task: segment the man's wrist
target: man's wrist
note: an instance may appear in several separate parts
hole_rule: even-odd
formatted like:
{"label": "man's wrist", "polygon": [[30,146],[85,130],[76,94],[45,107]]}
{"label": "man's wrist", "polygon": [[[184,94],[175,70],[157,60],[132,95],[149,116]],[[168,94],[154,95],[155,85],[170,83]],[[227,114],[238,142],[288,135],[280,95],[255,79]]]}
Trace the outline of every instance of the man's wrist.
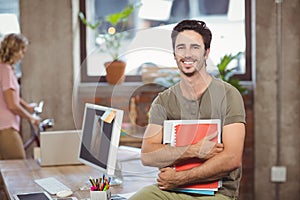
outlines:
{"label": "man's wrist", "polygon": [[187,153],[188,157],[192,158],[196,158],[194,157],[201,159],[203,158],[199,157],[199,153],[198,153],[199,151],[196,145],[194,144],[191,145],[190,144],[187,150]]}

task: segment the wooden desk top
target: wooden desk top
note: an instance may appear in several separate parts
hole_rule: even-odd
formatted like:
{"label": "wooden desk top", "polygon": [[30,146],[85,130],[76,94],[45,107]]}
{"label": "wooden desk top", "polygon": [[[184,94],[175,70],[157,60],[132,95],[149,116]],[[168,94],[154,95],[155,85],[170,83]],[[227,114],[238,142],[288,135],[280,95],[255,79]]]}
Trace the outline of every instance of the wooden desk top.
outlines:
{"label": "wooden desk top", "polygon": [[[6,160],[0,161],[0,165],[1,175],[7,195],[8,199],[14,200],[13,195],[14,194],[18,193],[44,191],[41,187],[34,182],[35,179],[50,177],[54,177],[70,188],[73,192],[73,196],[75,196],[79,199],[89,198],[89,191],[87,188],[90,186],[88,180],[89,176],[96,177],[101,177],[102,173],[91,167],[84,165],[61,166],[51,167],[40,167],[36,160],[30,159],[26,160]],[[128,176],[124,175],[124,180],[122,185],[115,186],[111,186],[112,193],[115,194],[129,193],[137,191],[143,187],[151,184],[155,183],[156,179],[154,176],[150,177],[134,176]],[[88,186],[85,190],[79,189],[84,186]]]}

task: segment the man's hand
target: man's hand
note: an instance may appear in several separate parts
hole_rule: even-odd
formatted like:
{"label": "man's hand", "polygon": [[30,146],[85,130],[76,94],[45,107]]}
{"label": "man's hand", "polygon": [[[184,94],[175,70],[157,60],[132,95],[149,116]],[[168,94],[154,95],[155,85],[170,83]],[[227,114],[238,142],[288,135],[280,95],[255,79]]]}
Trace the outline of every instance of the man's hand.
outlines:
{"label": "man's hand", "polygon": [[177,176],[178,174],[175,169],[170,167],[168,167],[160,169],[160,171],[158,175],[157,182],[160,189],[165,190],[174,188],[182,184],[180,177]]}
{"label": "man's hand", "polygon": [[224,145],[220,143],[214,143],[213,147],[209,149],[211,150],[209,152],[207,148],[207,152],[204,150],[206,149],[200,150],[199,154],[199,158],[203,157],[202,158],[202,159],[207,160],[222,152],[224,148]]}
{"label": "man's hand", "polygon": [[216,132],[207,136],[197,143],[195,144],[190,147],[197,155],[197,157],[203,160],[206,160],[213,157],[214,156],[223,151],[224,147],[224,145],[223,144],[212,141],[211,140],[216,137],[217,137],[218,133],[217,130]]}

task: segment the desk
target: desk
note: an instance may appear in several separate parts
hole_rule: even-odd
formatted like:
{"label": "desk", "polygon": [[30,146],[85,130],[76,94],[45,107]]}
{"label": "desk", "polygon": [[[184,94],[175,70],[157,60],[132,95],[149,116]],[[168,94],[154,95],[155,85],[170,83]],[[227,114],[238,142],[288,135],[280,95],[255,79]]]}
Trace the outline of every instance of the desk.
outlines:
{"label": "desk", "polygon": [[[89,198],[89,190],[80,190],[81,186],[88,185],[88,176],[97,177],[102,176],[102,173],[101,173],[95,169],[85,165],[60,166],[50,167],[40,167],[36,161],[32,159],[27,159],[25,160],[6,160],[0,161],[1,178],[6,191],[7,198],[13,200],[13,194],[19,193],[43,191],[41,187],[34,182],[35,179],[50,177],[54,177],[70,188],[74,192],[73,196],[77,197],[78,200],[82,199]],[[112,186],[111,189],[113,194],[118,194],[134,192],[138,190],[147,185],[153,184],[156,178],[153,176],[146,177],[138,176],[132,176],[124,174],[124,180],[122,185]],[[139,161],[140,160],[134,160],[135,163]],[[126,187],[128,185],[131,187]]]}

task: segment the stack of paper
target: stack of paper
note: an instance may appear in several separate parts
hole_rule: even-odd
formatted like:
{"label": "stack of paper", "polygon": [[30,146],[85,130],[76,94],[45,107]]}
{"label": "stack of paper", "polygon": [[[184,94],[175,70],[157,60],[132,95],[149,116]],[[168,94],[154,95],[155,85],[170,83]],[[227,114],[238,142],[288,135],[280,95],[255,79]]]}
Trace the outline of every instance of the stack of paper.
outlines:
{"label": "stack of paper", "polygon": [[[221,138],[220,119],[212,119],[210,120],[166,120],[164,123],[164,143],[168,143],[173,146],[186,146],[191,144],[195,144],[204,138],[214,133],[217,136],[210,141],[220,142]],[[176,191],[184,192],[201,194],[212,195],[220,188],[222,184],[221,180],[217,180],[219,181],[208,182],[196,184],[187,185],[187,186],[174,189]],[[186,160],[174,166],[177,171],[186,170],[199,166],[203,163],[200,159],[196,158]]]}

